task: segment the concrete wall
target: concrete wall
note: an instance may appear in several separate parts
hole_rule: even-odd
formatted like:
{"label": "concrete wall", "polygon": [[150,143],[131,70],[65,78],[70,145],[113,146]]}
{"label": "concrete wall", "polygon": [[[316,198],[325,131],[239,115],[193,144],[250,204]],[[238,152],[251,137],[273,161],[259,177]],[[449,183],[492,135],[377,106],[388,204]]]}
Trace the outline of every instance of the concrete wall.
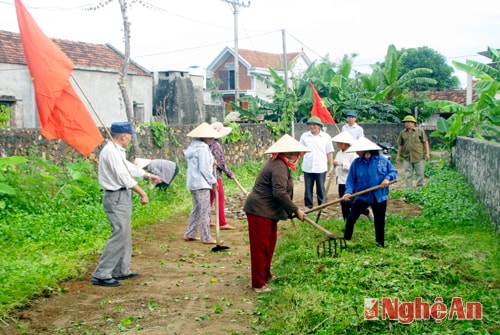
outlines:
{"label": "concrete wall", "polygon": [[453,155],[453,158],[457,171],[465,177],[474,190],[479,200],[486,208],[490,216],[491,220],[495,223],[497,230],[500,230],[500,144],[471,138],[459,137],[457,141]]}

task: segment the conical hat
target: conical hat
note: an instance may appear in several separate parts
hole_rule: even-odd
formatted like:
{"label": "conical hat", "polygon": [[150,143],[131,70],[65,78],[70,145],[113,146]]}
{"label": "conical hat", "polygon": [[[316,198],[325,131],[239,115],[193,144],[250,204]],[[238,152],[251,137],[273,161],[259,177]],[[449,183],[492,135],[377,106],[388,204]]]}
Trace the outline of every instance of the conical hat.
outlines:
{"label": "conical hat", "polygon": [[285,134],[269,148],[264,153],[275,153],[296,152],[310,152],[310,150],[299,142],[287,134]]}
{"label": "conical hat", "polygon": [[332,141],[338,143],[346,143],[351,145],[352,144],[356,141],[352,135],[347,131],[343,131],[332,138]]}
{"label": "conical hat", "polygon": [[232,129],[231,127],[226,127],[220,122],[215,122],[211,124],[211,127],[215,129],[218,133],[219,132],[221,137],[223,137],[231,133]]}
{"label": "conical hat", "polygon": [[345,151],[348,152],[368,151],[373,150],[381,150],[383,149],[376,144],[365,137],[362,137],[356,141]]}
{"label": "conical hat", "polygon": [[150,164],[152,160],[148,159],[141,158],[137,158],[134,160],[134,164],[141,168],[143,168]]}
{"label": "conical hat", "polygon": [[221,134],[218,132],[207,123],[205,122],[204,122],[198,126],[186,135],[186,136],[196,138],[220,138]]}

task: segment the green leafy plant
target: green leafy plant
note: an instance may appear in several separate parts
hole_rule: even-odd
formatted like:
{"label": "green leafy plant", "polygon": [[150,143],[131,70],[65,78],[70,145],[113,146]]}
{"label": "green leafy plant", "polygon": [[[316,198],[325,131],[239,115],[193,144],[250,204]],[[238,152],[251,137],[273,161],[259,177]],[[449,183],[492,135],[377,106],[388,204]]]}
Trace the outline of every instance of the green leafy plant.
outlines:
{"label": "green leafy plant", "polygon": [[247,130],[242,131],[238,124],[233,122],[225,122],[224,125],[232,128],[232,131],[226,136],[220,139],[223,143],[236,143],[242,141],[249,141],[253,140],[253,136],[251,132]]}
{"label": "green leafy plant", "polygon": [[5,106],[7,105],[0,104],[0,128],[5,128],[6,126],[6,125],[10,119],[10,117],[13,112],[12,108]]}
{"label": "green leafy plant", "polygon": [[164,146],[164,143],[166,139],[166,125],[162,122],[151,122],[150,125],[151,130],[153,137],[153,143],[157,146],[161,148]]}

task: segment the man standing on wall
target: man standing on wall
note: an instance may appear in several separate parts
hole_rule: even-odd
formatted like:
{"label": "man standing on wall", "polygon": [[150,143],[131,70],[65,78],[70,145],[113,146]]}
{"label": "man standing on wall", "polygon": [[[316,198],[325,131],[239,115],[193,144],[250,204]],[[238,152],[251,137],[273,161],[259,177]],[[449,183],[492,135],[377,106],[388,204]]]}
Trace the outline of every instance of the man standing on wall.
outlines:
{"label": "man standing on wall", "polygon": [[416,128],[416,119],[411,114],[404,117],[403,122],[405,125],[405,130],[401,131],[398,138],[398,150],[396,158],[396,163],[399,163],[401,153],[404,160],[403,164],[406,180],[406,188],[413,188],[413,173],[415,172],[417,179],[416,187],[420,188],[424,186],[424,176],[425,160],[430,159],[430,153],[429,142],[424,130],[420,128]]}

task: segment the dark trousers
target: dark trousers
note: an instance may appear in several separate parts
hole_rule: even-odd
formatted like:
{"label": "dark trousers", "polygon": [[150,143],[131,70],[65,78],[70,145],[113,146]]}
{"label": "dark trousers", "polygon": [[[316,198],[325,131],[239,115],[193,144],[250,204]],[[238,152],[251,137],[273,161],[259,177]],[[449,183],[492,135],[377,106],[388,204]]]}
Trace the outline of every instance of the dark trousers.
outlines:
{"label": "dark trousers", "polygon": [[362,214],[370,205],[373,211],[374,217],[375,239],[378,244],[383,247],[384,246],[385,224],[385,216],[387,204],[387,200],[379,203],[375,202],[371,205],[362,201],[354,200],[350,213],[347,218],[345,225],[344,238],[347,240],[351,240],[353,233],[354,225],[361,214]]}
{"label": "dark trousers", "polygon": [[268,218],[246,213],[248,224],[249,239],[250,245],[251,269],[251,277],[252,287],[256,288],[260,288],[267,284],[267,281],[272,278],[271,269],[271,264],[277,240],[277,227],[278,221]]}
{"label": "dark trousers", "polygon": [[[342,214],[344,221],[346,220],[351,210],[353,200],[349,201],[341,201],[341,208]],[[346,188],[345,184],[339,184],[338,187],[339,198],[342,198],[345,193]],[[369,212],[367,207],[366,209],[361,213],[368,216]]]}
{"label": "dark trousers", "polygon": [[304,196],[304,203],[307,208],[313,208],[313,195],[314,185],[316,184],[317,201],[318,205],[322,204],[324,202],[326,190],[325,189],[326,172],[322,173],[308,173],[304,172],[305,193]]}

